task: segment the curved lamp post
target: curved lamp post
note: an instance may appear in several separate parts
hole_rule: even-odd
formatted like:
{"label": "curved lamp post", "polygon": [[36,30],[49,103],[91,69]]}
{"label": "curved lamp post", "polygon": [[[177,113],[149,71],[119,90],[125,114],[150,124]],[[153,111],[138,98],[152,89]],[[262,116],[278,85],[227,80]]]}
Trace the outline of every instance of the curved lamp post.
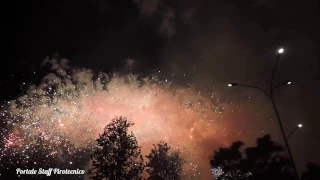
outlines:
{"label": "curved lamp post", "polygon": [[[299,179],[299,176],[297,170],[288,142],[288,140],[285,134],[281,120],[279,114],[277,107],[274,100],[274,90],[284,85],[289,85],[293,83],[290,81],[286,81],[276,85],[273,84],[275,74],[278,64],[279,60],[281,56],[284,52],[284,49],[282,48],[281,47],[278,51],[275,65],[273,69],[271,80],[270,79],[269,91],[266,90],[259,87],[248,85],[240,84],[236,83],[232,83],[228,84],[229,87],[238,86],[256,89],[261,91],[262,92],[271,100],[273,107],[274,110],[278,120],[279,124],[283,137],[285,144],[287,150],[289,155],[289,159],[292,165],[296,178]],[[293,133],[292,133],[288,136],[290,137]],[[296,131],[296,130],[297,129],[293,130]]]}
{"label": "curved lamp post", "polygon": [[303,125],[302,124],[298,124],[291,132],[287,137],[287,139],[288,141],[290,137],[299,129],[303,127]]}

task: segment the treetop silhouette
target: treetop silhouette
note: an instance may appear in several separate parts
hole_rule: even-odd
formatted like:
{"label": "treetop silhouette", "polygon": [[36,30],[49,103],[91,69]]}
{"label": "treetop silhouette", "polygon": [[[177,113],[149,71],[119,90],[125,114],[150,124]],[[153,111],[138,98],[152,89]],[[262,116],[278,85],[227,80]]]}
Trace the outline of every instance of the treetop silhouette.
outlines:
{"label": "treetop silhouette", "polygon": [[143,162],[143,158],[141,154],[141,148],[138,144],[136,138],[132,132],[128,133],[128,128],[134,124],[123,117],[113,118],[113,121],[106,126],[103,133],[98,136],[96,147],[93,152],[91,157],[92,163],[92,167],[89,172],[90,178],[95,179],[101,179],[105,178],[111,180],[135,179],[136,180],[141,179],[140,175],[143,171],[144,167]]}
{"label": "treetop silhouette", "polygon": [[153,145],[153,149],[151,150],[150,154],[146,156],[149,160],[146,164],[147,170],[146,170],[149,174],[150,175],[149,180],[179,180],[181,179],[180,175],[184,161],[181,157],[180,152],[178,151],[174,151],[170,153],[170,148],[167,143],[161,141],[161,142],[158,143]]}

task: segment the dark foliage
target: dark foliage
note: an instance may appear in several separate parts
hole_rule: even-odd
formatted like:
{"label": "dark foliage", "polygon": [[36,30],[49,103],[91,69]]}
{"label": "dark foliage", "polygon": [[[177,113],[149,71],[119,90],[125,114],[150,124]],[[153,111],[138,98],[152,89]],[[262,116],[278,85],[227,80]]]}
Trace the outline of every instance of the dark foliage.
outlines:
{"label": "dark foliage", "polygon": [[302,174],[301,179],[302,180],[319,180],[320,178],[320,166],[316,164],[310,162],[308,163],[307,164],[307,171]]}
{"label": "dark foliage", "polygon": [[143,171],[144,167],[143,160],[141,153],[141,148],[138,143],[133,133],[129,134],[127,129],[134,124],[125,118],[121,117],[114,119],[105,127],[104,131],[97,140],[97,146],[94,150],[91,157],[92,163],[92,167],[88,174],[92,176],[90,178],[99,180],[105,178],[109,180],[119,180],[128,179],[133,180],[141,179],[140,175]]}
{"label": "dark foliage", "polygon": [[150,154],[146,156],[149,160],[146,164],[147,170],[146,170],[149,174],[150,175],[149,180],[179,180],[181,179],[180,175],[182,170],[182,168],[184,161],[181,157],[179,151],[175,151],[170,153],[169,155],[170,148],[167,143],[161,142],[158,143],[153,145],[154,146]]}
{"label": "dark foliage", "polygon": [[218,178],[220,179],[227,180],[231,179],[235,180],[252,179],[261,180],[278,179],[289,180],[293,179],[293,174],[290,165],[289,161],[286,157],[282,155],[284,151],[282,147],[273,141],[269,135],[265,135],[264,137],[257,139],[256,143],[256,147],[249,147],[244,150],[244,153],[241,149],[245,143],[239,141],[234,143],[228,148],[220,148],[219,151],[215,151],[215,153],[213,157],[210,161],[212,168],[216,168],[220,167],[225,173]]}

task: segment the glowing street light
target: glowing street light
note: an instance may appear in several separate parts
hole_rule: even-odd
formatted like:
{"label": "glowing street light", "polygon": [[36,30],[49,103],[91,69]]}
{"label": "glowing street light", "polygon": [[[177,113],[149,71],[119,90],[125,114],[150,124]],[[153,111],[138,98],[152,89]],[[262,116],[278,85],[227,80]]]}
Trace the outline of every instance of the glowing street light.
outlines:
{"label": "glowing street light", "polygon": [[282,49],[281,47],[278,51],[278,54],[282,54],[284,51],[283,47]]}
{"label": "glowing street light", "polygon": [[237,86],[239,84],[235,83],[229,83],[228,86],[229,87]]}
{"label": "glowing street light", "polygon": [[280,87],[284,85],[290,85],[293,83],[290,81],[286,81],[284,82],[283,82],[272,87],[274,88],[271,89],[275,89]]}
{"label": "glowing street light", "polygon": [[298,124],[298,127],[301,128],[302,128],[303,125],[302,124]]}

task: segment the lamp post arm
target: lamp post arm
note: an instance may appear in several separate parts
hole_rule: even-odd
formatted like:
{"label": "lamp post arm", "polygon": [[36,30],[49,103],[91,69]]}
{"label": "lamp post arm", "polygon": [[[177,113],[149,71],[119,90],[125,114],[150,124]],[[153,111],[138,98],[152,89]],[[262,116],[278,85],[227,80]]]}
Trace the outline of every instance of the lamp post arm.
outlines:
{"label": "lamp post arm", "polygon": [[237,84],[237,86],[240,86],[250,88],[257,89],[261,91],[265,94],[270,98],[271,96],[267,91],[259,87],[248,85],[241,84]]}
{"label": "lamp post arm", "polygon": [[287,84],[292,83],[290,81],[287,81],[283,82],[274,86],[272,89],[273,90]]}
{"label": "lamp post arm", "polygon": [[287,140],[289,140],[289,139],[295,132],[295,130],[296,132],[299,127],[297,127],[287,136]]}

